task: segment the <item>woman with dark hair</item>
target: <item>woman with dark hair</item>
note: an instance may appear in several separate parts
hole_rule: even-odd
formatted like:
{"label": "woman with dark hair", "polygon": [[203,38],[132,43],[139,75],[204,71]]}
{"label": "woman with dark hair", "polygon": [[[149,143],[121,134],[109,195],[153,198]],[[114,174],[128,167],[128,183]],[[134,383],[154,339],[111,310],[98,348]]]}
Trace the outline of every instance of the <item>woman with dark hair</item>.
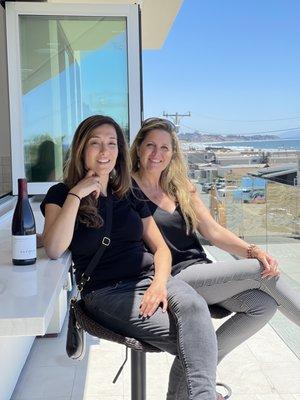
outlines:
{"label": "woman with dark hair", "polygon": [[[203,203],[196,190],[188,178],[186,167],[174,126],[170,121],[160,118],[150,118],[144,122],[131,147],[131,155],[135,192],[136,197],[145,200],[172,254],[172,275],[193,287],[210,305],[217,304],[235,314],[217,329],[218,352],[218,363],[232,350],[263,327],[273,315],[277,308],[296,324],[300,326],[300,294],[287,284],[284,278],[279,276],[278,263],[274,258],[257,246],[247,243],[217,223]],[[228,252],[247,259],[235,260],[223,262],[211,262],[207,257],[198,239],[198,233],[215,245]],[[180,363],[175,359],[170,376],[169,399],[184,399],[185,383]]]}
{"label": "woman with dark hair", "polygon": [[[134,337],[151,344],[160,349],[178,356],[183,372],[190,400],[207,400],[224,399],[215,390],[215,380],[217,356],[217,347],[215,334],[206,302],[185,282],[170,277],[171,263],[170,253],[153,219],[145,201],[138,200],[131,192],[130,161],[126,143],[121,128],[112,118],[96,115],[85,119],[77,128],[73,141],[64,181],[51,187],[41,205],[41,209],[46,218],[43,239],[46,252],[50,258],[58,258],[68,247],[72,253],[77,283],[97,250],[105,228],[105,214],[108,202],[112,202],[112,228],[110,236],[110,243],[90,279],[83,288],[82,296],[88,312],[105,326],[124,335]],[[144,241],[151,251],[145,250]]]}

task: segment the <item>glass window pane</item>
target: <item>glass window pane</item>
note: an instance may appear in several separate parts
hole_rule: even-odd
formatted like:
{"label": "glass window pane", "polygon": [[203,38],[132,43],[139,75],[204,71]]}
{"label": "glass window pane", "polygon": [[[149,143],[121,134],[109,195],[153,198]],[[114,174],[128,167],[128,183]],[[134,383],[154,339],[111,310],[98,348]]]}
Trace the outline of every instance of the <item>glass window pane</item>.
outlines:
{"label": "glass window pane", "polygon": [[94,114],[110,115],[118,121],[128,135],[129,118],[128,113],[127,32],[125,17],[91,17],[21,16],[20,21],[23,127],[26,178],[31,182],[39,182],[56,181],[62,178],[64,161],[76,127],[85,118]]}

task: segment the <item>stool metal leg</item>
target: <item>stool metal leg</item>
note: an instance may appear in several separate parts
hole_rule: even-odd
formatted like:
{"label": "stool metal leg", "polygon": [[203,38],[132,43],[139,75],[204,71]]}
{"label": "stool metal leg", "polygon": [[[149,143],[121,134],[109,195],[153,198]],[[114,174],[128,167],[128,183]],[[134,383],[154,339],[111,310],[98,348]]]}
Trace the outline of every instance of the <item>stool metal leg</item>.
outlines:
{"label": "stool metal leg", "polygon": [[131,400],[146,400],[146,354],[143,352],[131,350]]}

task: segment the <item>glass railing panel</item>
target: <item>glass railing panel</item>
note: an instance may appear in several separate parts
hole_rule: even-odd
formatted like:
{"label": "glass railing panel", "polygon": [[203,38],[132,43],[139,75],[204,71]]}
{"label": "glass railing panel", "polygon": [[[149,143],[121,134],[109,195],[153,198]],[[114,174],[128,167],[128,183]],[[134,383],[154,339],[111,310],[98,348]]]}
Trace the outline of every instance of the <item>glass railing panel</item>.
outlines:
{"label": "glass railing panel", "polygon": [[268,181],[267,186],[267,236],[270,237],[276,236],[284,238],[293,236],[298,237],[300,236],[299,229],[299,190],[300,186],[289,185],[276,182]]}
{"label": "glass railing panel", "polygon": [[[200,171],[190,170],[190,177],[196,185],[202,199],[215,219],[222,225],[249,243],[254,243],[258,245],[278,260],[282,275],[290,287],[300,292],[300,270],[299,266],[300,254],[300,184],[289,184],[259,178],[248,175],[240,176],[228,174],[224,177],[213,176],[211,172],[212,168],[208,166],[207,171],[202,167]],[[300,327],[289,320],[282,313],[277,312],[270,322],[271,325],[277,333],[300,359]],[[206,248],[216,260],[228,260],[230,255],[212,245]]]}
{"label": "glass railing panel", "polygon": [[[299,266],[300,254],[300,186],[268,181],[267,188],[267,246],[268,252],[278,260],[282,276],[288,282],[289,286],[300,293],[300,270]],[[270,322],[271,325],[296,355],[300,358],[300,344],[299,340],[300,334],[300,327],[294,324],[280,313],[276,313]]]}

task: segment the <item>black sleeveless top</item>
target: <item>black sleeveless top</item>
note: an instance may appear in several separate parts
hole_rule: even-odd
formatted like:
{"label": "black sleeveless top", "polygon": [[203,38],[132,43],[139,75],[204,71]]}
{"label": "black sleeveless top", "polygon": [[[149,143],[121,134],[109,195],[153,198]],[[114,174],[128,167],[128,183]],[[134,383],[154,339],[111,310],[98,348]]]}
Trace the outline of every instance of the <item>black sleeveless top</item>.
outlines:
{"label": "black sleeveless top", "polygon": [[186,225],[180,208],[178,204],[173,214],[164,210],[154,203],[142,192],[137,183],[133,180],[134,193],[139,199],[141,198],[145,200],[150,211],[162,235],[172,254],[172,275],[175,275],[192,264],[199,263],[211,263],[212,261],[208,259],[196,233],[187,234]]}

